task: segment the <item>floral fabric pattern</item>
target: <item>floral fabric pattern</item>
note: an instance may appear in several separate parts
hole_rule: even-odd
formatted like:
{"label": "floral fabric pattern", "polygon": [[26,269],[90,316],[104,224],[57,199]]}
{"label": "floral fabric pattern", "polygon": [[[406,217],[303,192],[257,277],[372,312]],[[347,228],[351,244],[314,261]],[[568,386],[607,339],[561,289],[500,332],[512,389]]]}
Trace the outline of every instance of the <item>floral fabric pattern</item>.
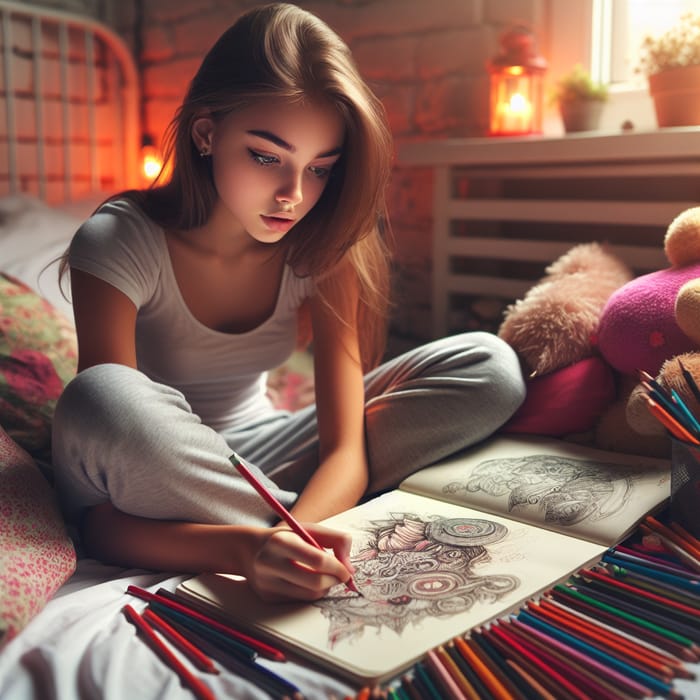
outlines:
{"label": "floral fabric pattern", "polygon": [[46,461],[50,460],[50,427],[56,402],[64,386],[75,375],[77,364],[77,343],[75,331],[70,322],[47,301],[22,282],[4,273],[0,273],[0,424],[15,441],[33,456]]}
{"label": "floral fabric pattern", "polygon": [[76,553],[65,527],[53,490],[28,453],[21,449],[0,427],[0,649],[14,637],[41,610],[56,591],[73,573],[76,563]]}

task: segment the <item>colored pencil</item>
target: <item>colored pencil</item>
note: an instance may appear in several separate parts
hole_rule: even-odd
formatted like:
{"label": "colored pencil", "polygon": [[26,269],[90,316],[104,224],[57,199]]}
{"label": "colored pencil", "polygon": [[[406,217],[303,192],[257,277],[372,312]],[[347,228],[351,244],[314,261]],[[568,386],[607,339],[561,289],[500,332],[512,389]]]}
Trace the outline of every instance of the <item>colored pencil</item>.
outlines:
{"label": "colored pencil", "polygon": [[480,656],[472,641],[465,638],[457,637],[454,641],[456,648],[475,671],[489,691],[496,700],[508,700],[511,696],[508,690],[498,678],[497,676],[492,673],[488,666]]}
{"label": "colored pencil", "polygon": [[517,673],[522,679],[537,695],[542,700],[558,700],[556,696],[550,692],[529,672],[522,667],[521,663],[515,662],[513,659],[509,658],[504,662]]}
{"label": "colored pencil", "polygon": [[551,666],[571,679],[586,693],[597,700],[618,700],[621,688],[633,697],[648,697],[652,692],[640,685],[632,683],[621,674],[616,677],[617,685],[608,683],[613,676],[608,667],[603,664],[597,664],[589,657],[528,626],[524,625],[518,619],[510,621],[508,628],[522,643]]}
{"label": "colored pencil", "polygon": [[458,686],[462,694],[466,697],[472,699],[479,700],[483,698],[490,700],[490,695],[485,695],[480,692],[481,688],[474,685],[464,673],[453,657],[447,650],[446,646],[440,645],[435,651],[442,664]]}
{"label": "colored pencil", "polygon": [[219,621],[212,617],[192,608],[175,598],[171,592],[159,589],[157,593],[153,593],[134,585],[129,585],[126,592],[149,602],[155,602],[179,612],[207,625],[238,642],[254,650],[267,658],[277,661],[284,661],[286,658],[283,652],[262,641],[235,629],[230,626]]}
{"label": "colored pencil", "polygon": [[674,521],[674,522],[669,523],[669,526],[678,536],[687,541],[690,546],[700,550],[700,540],[689,532],[679,523]]}
{"label": "colored pencil", "polygon": [[475,669],[470,666],[456,648],[453,640],[450,640],[443,648],[445,652],[450,658],[460,674],[463,678],[463,682],[467,687],[471,688],[478,698],[483,698],[486,700],[494,700],[493,696],[488,690],[481,677],[476,673]]}
{"label": "colored pencil", "polygon": [[700,546],[695,546],[691,541],[687,540],[680,536],[670,528],[666,526],[649,514],[644,520],[644,524],[650,528],[671,541],[690,555],[697,560],[700,565]]}
{"label": "colored pencil", "polygon": [[586,643],[579,640],[567,633],[562,632],[551,625],[542,621],[525,611],[519,611],[518,618],[522,621],[587,655],[605,664],[611,665],[614,670],[618,670],[647,688],[663,695],[668,695],[672,689],[670,683],[661,681],[649,674],[639,670],[626,663],[620,661]]}
{"label": "colored pencil", "polygon": [[171,608],[164,606],[159,602],[154,600],[149,603],[153,610],[171,623],[176,622],[183,628],[196,632],[214,644],[246,661],[254,661],[257,657],[257,652],[252,648],[224,634],[202,622]]}
{"label": "colored pencil", "polygon": [[487,629],[481,628],[472,631],[469,639],[472,643],[471,647],[481,660],[508,691],[519,700],[527,700],[530,696],[527,685],[523,680],[521,674],[515,672],[510,665],[506,664],[506,655],[501,647],[502,641],[494,639],[488,639],[486,635]]}
{"label": "colored pencil", "polygon": [[421,694],[417,688],[415,682],[415,676],[408,674],[403,674],[401,681],[401,687],[406,693],[409,696],[410,700],[425,700]]}
{"label": "colored pencil", "polygon": [[[665,597],[626,583],[617,576],[623,576],[628,571],[623,567],[614,568],[611,572],[607,567],[600,567],[600,570],[583,569],[579,574],[584,577],[588,576],[605,583],[607,585],[626,591],[635,596],[640,596],[657,604],[664,606],[669,606],[683,612],[688,615],[697,618],[700,622],[700,610],[697,606],[693,607],[678,602]],[[642,567],[634,567],[638,571]],[[698,594],[700,594],[700,585],[698,588]],[[656,572],[660,574],[665,572]]]}
{"label": "colored pencil", "polygon": [[[267,488],[243,462],[241,458],[234,453],[230,458],[231,462],[236,469],[257,492],[280,518],[300,537],[307,543],[323,551],[327,551],[315,539],[294,517],[285,507]],[[351,576],[345,583],[350,590],[362,596]]]}
{"label": "colored pencil", "polygon": [[206,684],[189,671],[183,664],[158,636],[143,618],[131,605],[127,604],[122,609],[127,618],[143,635],[151,647],[172,670],[176,672],[185,686],[190,689],[199,700],[215,700],[215,695]]}
{"label": "colored pencil", "polygon": [[604,556],[601,560],[603,566],[611,575],[623,580],[627,578],[632,585],[643,583],[648,585],[642,587],[646,588],[650,585],[658,590],[667,591],[670,597],[680,597],[686,600],[695,600],[700,593],[700,581],[680,576],[632,562],[626,562],[618,557]]}
{"label": "colored pencil", "polygon": [[629,638],[617,631],[588,620],[554,604],[555,602],[547,599],[542,600],[528,604],[527,609],[533,614],[541,616],[555,624],[559,624],[595,646],[601,646],[613,652],[612,650],[640,664],[644,667],[652,667],[663,673],[673,676],[678,674],[677,670],[679,666],[668,656],[662,655],[642,644],[639,639]]}
{"label": "colored pencil", "polygon": [[661,647],[649,641],[620,628],[617,624],[611,625],[606,623],[600,615],[593,617],[580,610],[570,606],[564,602],[550,597],[540,599],[540,605],[552,606],[560,612],[567,614],[591,625],[596,629],[600,629],[604,633],[611,635],[613,639],[621,639],[634,648],[644,651],[659,662],[672,668],[674,675],[681,677],[694,678],[694,674],[687,672],[682,660],[670,650]]}
{"label": "colored pencil", "polygon": [[183,634],[187,635],[200,649],[216,660],[219,664],[246,681],[264,690],[274,698],[278,698],[286,700],[303,700],[303,696],[299,688],[289,681],[256,661],[247,660],[227,650],[222,646],[217,646],[199,633],[181,625],[179,622],[171,621],[171,625]]}
{"label": "colored pencil", "polygon": [[591,616],[595,619],[602,619],[615,629],[627,631],[634,637],[652,644],[674,655],[678,658],[688,661],[696,661],[695,655],[687,646],[672,639],[665,633],[655,631],[648,626],[633,621],[619,614],[607,610],[605,606],[573,589],[563,586],[557,586],[548,593],[556,600],[564,601],[570,606]]}
{"label": "colored pencil", "polygon": [[612,556],[619,559],[651,568],[653,570],[658,570],[692,580],[698,580],[696,574],[679,564],[673,563],[669,561],[646,553],[619,545],[618,547],[611,548],[605,556]]}
{"label": "colored pencil", "polygon": [[146,609],[142,615],[143,619],[169,639],[182,653],[188,657],[193,664],[200,670],[209,673],[218,674],[219,670],[214,664],[211,659],[194,646],[190,641],[173,627],[165,620],[150,609]]}
{"label": "colored pencil", "polygon": [[423,662],[419,661],[414,666],[415,679],[425,697],[431,700],[444,700],[444,699],[430,674],[426,666]]}
{"label": "colored pencil", "polygon": [[508,645],[511,650],[509,656],[527,667],[531,674],[547,689],[557,694],[560,699],[571,698],[578,700],[590,700],[584,693],[566,678],[539,657],[523,646],[510,630],[500,623],[491,626],[487,632],[499,638]]}
{"label": "colored pencil", "polygon": [[599,582],[577,579],[575,585],[577,590],[620,611],[672,632],[690,642],[688,646],[692,647],[694,643],[700,643],[700,628],[685,620],[679,619],[674,610],[669,608],[667,615],[652,610],[647,601],[643,606],[629,600],[629,596],[623,595],[618,591],[604,588]]}
{"label": "colored pencil", "polygon": [[648,536],[653,536],[664,548],[668,552],[677,556],[681,561],[685,565],[695,572],[700,574],[700,560],[691,554],[683,547],[678,545],[671,539],[642,523],[638,526],[641,532]]}
{"label": "colored pencil", "polygon": [[427,652],[426,659],[427,666],[432,670],[436,680],[436,684],[442,689],[441,697],[448,698],[452,700],[480,700],[471,688],[468,692],[464,692],[465,685],[457,682],[458,676],[453,675],[453,665],[446,660],[444,656],[438,654],[438,649],[432,649]]}
{"label": "colored pencil", "polygon": [[603,652],[615,657],[643,671],[647,671],[662,679],[669,681],[674,676],[671,667],[653,658],[639,649],[630,648],[602,634],[600,629],[596,630],[588,628],[579,621],[570,618],[542,607],[531,605],[526,608],[531,614],[591,645]]}
{"label": "colored pencil", "polygon": [[649,411],[662,423],[673,436],[683,441],[697,445],[700,445],[700,440],[693,435],[672,415],[660,404],[649,396],[645,394],[641,394],[647,404]]}

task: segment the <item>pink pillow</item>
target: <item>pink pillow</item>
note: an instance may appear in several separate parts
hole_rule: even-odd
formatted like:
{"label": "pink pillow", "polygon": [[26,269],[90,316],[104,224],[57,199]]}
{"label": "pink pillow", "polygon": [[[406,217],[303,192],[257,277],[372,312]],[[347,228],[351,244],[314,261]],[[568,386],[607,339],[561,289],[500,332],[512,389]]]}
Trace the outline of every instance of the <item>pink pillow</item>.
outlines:
{"label": "pink pillow", "polygon": [[35,615],[41,610],[56,591],[74,573],[76,562],[76,553],[65,527],[53,490],[31,457],[0,428],[0,648],[18,634]]}
{"label": "pink pillow", "polygon": [[616,388],[613,370],[601,358],[593,356],[528,381],[526,399],[510,421],[502,428],[502,432],[559,436],[587,431],[595,426],[602,413],[616,399]]}

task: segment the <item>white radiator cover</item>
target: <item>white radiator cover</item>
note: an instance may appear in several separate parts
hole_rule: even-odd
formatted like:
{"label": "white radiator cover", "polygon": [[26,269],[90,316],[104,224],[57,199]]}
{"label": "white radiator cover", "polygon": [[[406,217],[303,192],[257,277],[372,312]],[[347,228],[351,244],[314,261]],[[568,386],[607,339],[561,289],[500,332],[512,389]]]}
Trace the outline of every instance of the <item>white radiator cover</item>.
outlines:
{"label": "white radiator cover", "polygon": [[589,133],[559,137],[452,139],[403,145],[398,154],[402,165],[430,167],[434,170],[432,292],[433,336],[438,337],[463,328],[463,297],[501,299],[504,305],[520,298],[542,276],[547,265],[578,243],[595,241],[606,244],[638,274],[669,266],[662,247],[666,229],[676,215],[690,207],[700,205],[700,127],[662,129],[646,133],[607,134]]}

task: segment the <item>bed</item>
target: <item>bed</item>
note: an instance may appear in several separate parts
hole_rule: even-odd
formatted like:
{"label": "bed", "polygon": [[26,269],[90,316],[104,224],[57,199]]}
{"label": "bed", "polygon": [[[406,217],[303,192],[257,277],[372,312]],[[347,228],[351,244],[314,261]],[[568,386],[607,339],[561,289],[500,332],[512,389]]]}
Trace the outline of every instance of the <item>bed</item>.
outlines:
{"label": "bed", "polygon": [[[146,604],[125,592],[130,583],[154,591],[161,586],[171,590],[186,576],[110,567],[82,555],[77,537],[64,526],[51,484],[50,421],[56,398],[75,371],[77,355],[71,307],[57,284],[57,261],[80,222],[109,194],[138,184],[139,128],[137,75],[128,51],[118,37],[94,20],[1,0],[0,5],[0,696],[4,700],[96,698],[189,698],[193,695],[139,637],[121,612],[126,602],[141,610]],[[269,387],[279,405],[294,408],[309,397],[308,368],[301,357],[271,374]],[[284,664],[284,676],[301,687],[308,698],[344,697],[354,689],[306,666],[290,661]],[[222,673],[206,678],[218,698],[269,698],[267,693],[219,664]]]}

